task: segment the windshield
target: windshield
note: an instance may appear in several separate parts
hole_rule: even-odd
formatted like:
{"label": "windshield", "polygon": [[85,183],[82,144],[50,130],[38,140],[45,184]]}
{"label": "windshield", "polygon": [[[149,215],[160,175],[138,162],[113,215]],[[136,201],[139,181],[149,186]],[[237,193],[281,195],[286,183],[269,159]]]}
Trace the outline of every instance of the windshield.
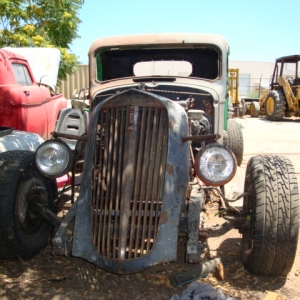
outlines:
{"label": "windshield", "polygon": [[170,49],[150,49],[128,50],[113,49],[108,51],[99,52],[96,54],[97,68],[97,80],[102,81],[126,77],[141,76],[170,76],[197,77],[209,80],[214,80],[220,77],[220,67],[221,63],[220,54],[215,49],[207,48],[192,48],[194,49],[183,48],[177,49],[174,48]]}
{"label": "windshield", "polygon": [[283,67],[282,76],[297,78],[299,78],[300,72],[299,65],[298,67],[299,62],[294,62],[296,63],[285,63]]}
{"label": "windshield", "polygon": [[274,82],[278,82],[278,78],[282,76],[286,78],[300,78],[300,70],[299,61],[294,61],[296,62],[283,62],[285,63],[278,62],[275,69],[274,78]]}

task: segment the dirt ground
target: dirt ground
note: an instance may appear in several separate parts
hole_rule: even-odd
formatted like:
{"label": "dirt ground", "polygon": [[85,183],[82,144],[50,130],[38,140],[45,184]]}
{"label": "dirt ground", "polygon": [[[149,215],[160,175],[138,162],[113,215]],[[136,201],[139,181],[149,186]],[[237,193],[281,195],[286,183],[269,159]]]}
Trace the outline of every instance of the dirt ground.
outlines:
{"label": "dirt ground", "polygon": [[[172,287],[169,282],[169,276],[191,267],[183,262],[183,251],[180,251],[178,262],[160,265],[133,275],[117,275],[108,273],[97,268],[91,264],[81,259],[70,257],[55,257],[51,255],[51,245],[31,260],[5,261],[0,261],[0,299],[14,300],[19,299],[71,300],[76,299],[156,299],[168,299],[175,294],[180,294],[187,286],[176,288]],[[225,279],[221,280],[217,274],[211,274],[199,280],[223,290],[225,294],[238,299],[264,299],[269,291],[277,294],[279,299],[295,300],[300,298],[300,243],[298,243],[297,255],[293,268],[287,277],[258,276],[250,273],[243,268],[240,257],[241,236],[236,229],[221,237],[210,239],[209,244],[212,255],[225,258],[224,268],[225,272]],[[247,162],[252,155],[264,153],[272,153],[284,155],[290,158],[294,164],[298,179],[300,184],[300,136],[296,130],[300,125],[300,120],[285,120],[281,122],[270,122],[263,118],[251,118],[247,116],[237,119],[242,129],[244,137],[244,159],[234,183],[242,189]],[[207,216],[210,221],[214,218],[212,212]]]}

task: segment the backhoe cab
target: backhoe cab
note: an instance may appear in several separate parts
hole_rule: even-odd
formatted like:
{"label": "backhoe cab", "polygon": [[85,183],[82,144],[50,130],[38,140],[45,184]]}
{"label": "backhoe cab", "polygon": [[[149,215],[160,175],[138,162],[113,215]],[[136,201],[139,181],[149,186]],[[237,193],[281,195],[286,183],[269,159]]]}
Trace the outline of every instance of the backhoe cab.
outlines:
{"label": "backhoe cab", "polygon": [[290,55],[292,56],[287,56],[276,59],[274,70],[271,78],[270,89],[265,92],[258,102],[252,102],[250,106],[250,115],[253,117],[257,117],[260,112],[265,112],[267,119],[274,121],[282,120],[284,116],[286,117],[299,116],[300,85],[300,72],[299,67],[300,55]]}

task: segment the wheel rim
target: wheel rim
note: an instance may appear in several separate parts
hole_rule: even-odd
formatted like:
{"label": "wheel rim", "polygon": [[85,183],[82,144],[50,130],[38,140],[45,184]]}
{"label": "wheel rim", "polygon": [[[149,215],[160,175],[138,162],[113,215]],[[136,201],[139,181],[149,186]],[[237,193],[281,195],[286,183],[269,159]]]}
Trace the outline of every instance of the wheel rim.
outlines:
{"label": "wheel rim", "polygon": [[38,186],[43,187],[42,181],[36,178],[33,178],[21,184],[16,201],[16,222],[19,229],[26,234],[34,234],[39,231],[43,223],[42,217],[36,213],[32,205],[28,200],[28,196],[31,191]]}
{"label": "wheel rim", "polygon": [[266,110],[268,114],[268,115],[272,115],[274,112],[275,106],[274,99],[271,97],[270,96],[267,100],[266,105]]}
{"label": "wheel rim", "polygon": [[249,109],[251,117],[253,114],[254,116],[255,110],[255,108],[253,104],[251,104]]}

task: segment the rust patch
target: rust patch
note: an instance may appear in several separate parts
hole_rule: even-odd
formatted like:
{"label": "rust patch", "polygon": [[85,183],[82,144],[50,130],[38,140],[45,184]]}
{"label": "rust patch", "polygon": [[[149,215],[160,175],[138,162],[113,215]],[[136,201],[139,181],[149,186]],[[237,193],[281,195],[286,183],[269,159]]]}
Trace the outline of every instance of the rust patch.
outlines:
{"label": "rust patch", "polygon": [[167,222],[169,215],[167,211],[162,211],[160,215],[159,225],[160,224],[165,224]]}
{"label": "rust patch", "polygon": [[172,174],[174,174],[174,168],[172,164],[168,163],[167,162],[166,169],[167,173]]}

